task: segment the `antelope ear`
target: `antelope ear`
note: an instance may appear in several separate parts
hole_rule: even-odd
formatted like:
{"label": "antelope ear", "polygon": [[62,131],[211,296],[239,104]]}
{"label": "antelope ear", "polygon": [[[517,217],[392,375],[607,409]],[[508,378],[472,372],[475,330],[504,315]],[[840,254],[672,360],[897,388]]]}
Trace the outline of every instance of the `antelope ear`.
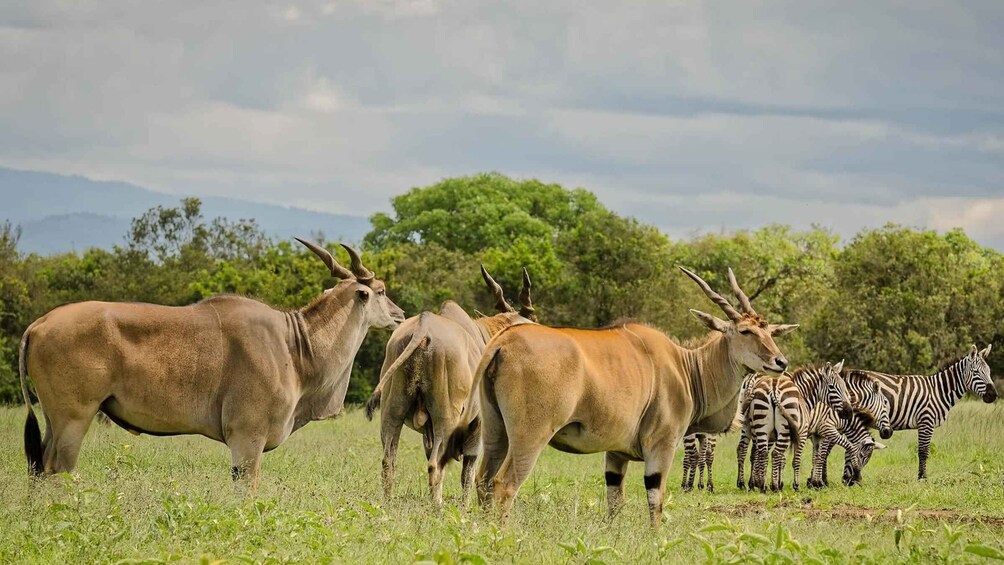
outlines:
{"label": "antelope ear", "polygon": [[787,334],[793,331],[799,327],[799,324],[771,324],[768,328],[772,336],[782,336]]}
{"label": "antelope ear", "polygon": [[988,344],[986,348],[978,353],[985,359],[987,359],[991,351],[992,345],[993,344]]}
{"label": "antelope ear", "polygon": [[700,321],[708,328],[711,330],[718,331],[724,333],[728,330],[731,324],[714,316],[694,309],[690,309],[691,314]]}
{"label": "antelope ear", "polygon": [[833,370],[837,373],[841,373],[844,364],[844,360],[842,359],[841,361],[833,366]]}

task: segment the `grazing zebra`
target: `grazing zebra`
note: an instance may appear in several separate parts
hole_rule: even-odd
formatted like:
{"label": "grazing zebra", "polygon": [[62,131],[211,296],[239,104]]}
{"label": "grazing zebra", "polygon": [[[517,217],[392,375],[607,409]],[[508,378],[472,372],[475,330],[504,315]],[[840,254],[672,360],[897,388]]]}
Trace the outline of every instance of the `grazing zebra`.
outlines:
{"label": "grazing zebra", "polygon": [[706,468],[707,480],[707,492],[713,492],[714,488],[712,476],[712,469],[716,439],[715,434],[703,433],[695,433],[684,437],[683,480],[680,487],[687,492],[693,489],[695,472],[697,477],[699,489],[705,489],[704,474]]}
{"label": "grazing zebra", "polygon": [[[852,443],[858,446],[858,458],[853,460],[851,452],[845,450],[845,461],[843,481],[847,485],[859,484],[861,478],[861,471],[870,458],[875,443],[867,428],[878,428],[882,439],[889,439],[893,433],[890,421],[890,408],[888,399],[882,392],[878,381],[861,373],[852,371],[844,371],[841,375],[851,397],[854,412],[851,416],[840,419],[837,428]],[[828,485],[826,463],[829,453],[829,449],[821,455],[822,464],[821,477],[823,485]],[[861,450],[867,445],[871,446],[865,455]]]}
{"label": "grazing zebra", "polygon": [[[789,377],[775,378],[761,377],[756,381],[742,410],[745,415],[743,433],[737,447],[737,462],[738,466],[737,487],[743,488],[743,463],[750,440],[754,441],[755,447],[750,457],[752,468],[749,487],[765,491],[766,452],[770,439],[782,443],[783,447],[775,445],[771,489],[780,489],[783,485],[780,475],[783,465],[783,455],[789,441],[794,445],[793,470],[793,489],[798,491],[802,448],[807,437],[812,436],[815,446],[821,437],[828,442],[838,443],[848,449],[855,449],[836,429],[838,414],[849,414],[851,405],[846,388],[839,374],[843,363],[834,366],[828,363],[821,368],[809,367],[800,368]],[[810,478],[810,486],[815,485]]]}
{"label": "grazing zebra", "polygon": [[946,365],[934,375],[893,375],[869,371],[857,371],[877,380],[889,401],[891,426],[895,430],[918,429],[918,479],[927,479],[926,467],[933,430],[943,423],[950,409],[967,392],[981,397],[984,402],[991,403],[997,399],[997,393],[990,377],[990,368],[986,361],[991,349],[991,344],[981,351],[974,344],[969,353]]}
{"label": "grazing zebra", "polygon": [[[838,428],[848,439],[848,440],[858,446],[857,459],[852,459],[850,453],[845,451],[845,458],[843,474],[843,483],[848,486],[859,484],[861,480],[861,472],[869,461],[875,449],[886,449],[885,445],[874,440],[869,430],[871,417],[856,411],[848,418],[841,418]],[[827,473],[827,467],[824,463],[822,470],[822,479],[824,485],[828,484]],[[828,453],[824,455],[824,460],[828,457]]]}

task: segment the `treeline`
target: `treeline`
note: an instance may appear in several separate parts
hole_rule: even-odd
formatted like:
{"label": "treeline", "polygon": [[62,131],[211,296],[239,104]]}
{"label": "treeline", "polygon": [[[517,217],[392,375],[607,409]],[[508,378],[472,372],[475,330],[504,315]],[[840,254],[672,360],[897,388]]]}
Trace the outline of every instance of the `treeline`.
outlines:
{"label": "treeline", "polygon": [[[625,317],[646,321],[683,340],[704,332],[688,312],[688,308],[710,309],[705,297],[674,266],[687,265],[717,288],[726,289],[725,271],[731,265],[759,311],[770,319],[803,324],[781,343],[793,363],[846,359],[847,365],[894,372],[930,372],[944,361],[962,354],[971,343],[996,345],[990,362],[996,376],[1004,369],[1004,255],[971,241],[961,230],[941,234],[891,225],[860,233],[844,245],[825,229],[797,231],[781,226],[673,241],[654,228],[611,212],[588,191],[488,174],[446,180],[393,198],[394,216],[376,214],[363,244],[365,263],[387,282],[391,296],[410,316],[453,298],[468,310],[492,313],[491,299],[483,289],[477,265],[483,263],[514,299],[520,285],[520,267],[527,266],[533,280],[533,300],[542,324],[595,328]],[[0,227],[0,403],[21,402],[17,373],[17,345],[28,323],[60,303],[83,300],[140,301],[182,306],[222,292],[253,296],[281,308],[300,308],[333,282],[314,256],[294,242],[269,240],[252,220],[204,219],[197,199],[186,199],[176,208],[155,208],[134,220],[122,246],[42,257],[18,252],[18,227],[7,224]],[[388,331],[372,331],[357,357],[347,402],[363,402],[378,378]]]}

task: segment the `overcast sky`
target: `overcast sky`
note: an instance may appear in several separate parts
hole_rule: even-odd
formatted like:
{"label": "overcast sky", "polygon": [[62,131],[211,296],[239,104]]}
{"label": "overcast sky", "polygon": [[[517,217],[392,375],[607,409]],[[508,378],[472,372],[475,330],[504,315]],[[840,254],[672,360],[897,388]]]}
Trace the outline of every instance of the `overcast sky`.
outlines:
{"label": "overcast sky", "polygon": [[657,225],[673,236],[781,222],[803,227],[816,222],[845,235],[890,221],[942,229],[961,225],[978,240],[1004,250],[1004,2],[776,2],[551,2],[330,1],[248,2],[97,2],[84,0],[0,2],[0,166],[128,181],[166,192],[220,195],[361,215],[389,209],[389,197],[445,177],[491,170],[591,189],[611,208]]}

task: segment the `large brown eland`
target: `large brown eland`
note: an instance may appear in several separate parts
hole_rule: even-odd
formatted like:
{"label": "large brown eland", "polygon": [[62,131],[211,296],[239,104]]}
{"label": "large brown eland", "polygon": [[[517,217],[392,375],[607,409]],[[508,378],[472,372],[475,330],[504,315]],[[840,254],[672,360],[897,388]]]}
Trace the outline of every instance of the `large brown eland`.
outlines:
{"label": "large brown eland", "polygon": [[515,496],[546,445],[575,454],[606,452],[606,483],[610,513],[615,513],[623,501],[625,471],[629,461],[644,461],[644,479],[652,525],[660,525],[666,478],[682,436],[698,432],[722,432],[732,424],[744,375],[750,371],[782,372],[788,364],[772,338],[791,331],[798,325],[773,325],[756,313],[729,269],[729,279],[741,306],[739,310],[695,274],[680,267],[729,316],[727,321],[694,309],[690,312],[716,334],[698,349],[685,349],[661,332],[639,323],[626,323],[596,330],[553,328],[536,325],[514,326],[503,331],[488,344],[475,375],[481,400],[483,453],[476,480],[480,499],[486,503],[490,489],[503,513],[508,513]]}
{"label": "large brown eland", "polygon": [[388,342],[380,382],[365,407],[368,419],[381,404],[381,438],[384,448],[382,477],[385,497],[390,497],[392,493],[398,442],[403,425],[422,433],[428,468],[430,494],[435,503],[442,504],[442,483],[445,466],[452,459],[463,458],[461,480],[463,496],[467,499],[474,476],[474,464],[480,449],[479,403],[475,402],[466,405],[472,389],[474,371],[489,340],[507,326],[536,322],[536,318],[530,298],[531,283],[527,271],[523,269],[523,286],[520,296],[520,308],[517,312],[504,298],[503,290],[482,265],[481,272],[488,289],[495,297],[496,316],[473,319],[454,301],[445,301],[438,313],[424,312],[405,321],[394,333]]}
{"label": "large brown eland", "polygon": [[[121,303],[85,302],[62,305],[30,324],[20,343],[20,377],[28,414],[25,429],[25,450],[32,475],[73,471],[86,429],[99,410],[129,432],[156,435],[200,434],[226,444],[231,450],[233,479],[245,478],[252,493],[256,490],[262,453],[280,445],[291,433],[311,421],[335,416],[342,408],[353,359],[369,327],[396,327],[404,318],[403,311],[386,296],[384,283],[363,265],[356,251],[344,245],[351,259],[351,271],[340,265],[325,248],[297,239],[323,260],[333,276],[343,279],[301,310],[281,311],[255,300],[237,296],[218,296],[184,307]],[[31,375],[46,421],[45,440],[41,439],[25,377]]]}

